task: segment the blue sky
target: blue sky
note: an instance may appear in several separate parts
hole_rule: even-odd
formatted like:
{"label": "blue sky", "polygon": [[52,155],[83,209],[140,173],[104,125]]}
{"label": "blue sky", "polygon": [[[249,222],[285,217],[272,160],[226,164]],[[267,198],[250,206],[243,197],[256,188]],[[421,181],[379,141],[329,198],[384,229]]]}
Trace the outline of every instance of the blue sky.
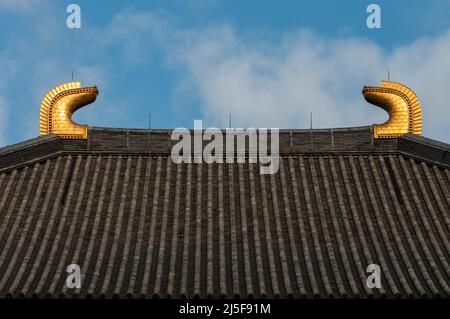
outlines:
{"label": "blue sky", "polygon": [[[450,5],[450,0],[416,1],[342,1],[206,0],[138,1],[48,0],[0,0],[0,147],[38,136],[39,104],[47,91],[61,83],[71,81],[71,72],[84,85],[98,85],[101,94],[95,103],[77,112],[75,121],[93,126],[148,128],[148,113],[152,112],[152,128],[192,127],[194,119],[203,119],[206,127],[225,127],[231,111],[234,126],[255,127],[309,128],[309,113],[314,112],[314,127],[338,127],[368,125],[383,122],[387,116],[383,111],[366,103],[361,96],[362,85],[375,85],[386,77],[390,68],[391,79],[408,85],[419,95],[423,108],[425,136],[446,142],[450,142]],[[66,28],[66,8],[71,2],[81,6],[82,29]],[[368,29],[366,25],[367,7],[371,2],[381,6],[382,29]]]}

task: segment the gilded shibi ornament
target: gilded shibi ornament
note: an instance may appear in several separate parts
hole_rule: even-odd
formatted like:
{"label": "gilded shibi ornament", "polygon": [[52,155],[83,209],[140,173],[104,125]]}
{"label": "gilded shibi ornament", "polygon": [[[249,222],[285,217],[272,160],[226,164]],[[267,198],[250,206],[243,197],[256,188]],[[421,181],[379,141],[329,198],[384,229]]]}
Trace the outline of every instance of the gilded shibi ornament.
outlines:
{"label": "gilded shibi ornament", "polygon": [[[409,88],[399,83],[388,81],[382,81],[380,87],[375,87],[365,86],[362,92],[366,101],[382,108],[388,112],[389,118],[384,124],[374,124],[374,137],[379,139],[388,138],[395,138],[408,133],[419,135],[422,133],[422,121],[421,106],[417,95]],[[55,134],[65,139],[87,139],[88,135],[88,129],[87,125],[80,125],[73,122],[71,118],[73,113],[80,108],[89,104],[95,101],[99,92],[97,87],[81,87],[81,82],[71,82],[60,85],[47,93],[41,104],[40,115],[40,135]]]}
{"label": "gilded shibi ornament", "polygon": [[60,85],[48,92],[41,103],[40,114],[40,135],[55,134],[65,139],[87,139],[88,135],[88,129],[87,125],[80,125],[73,122],[71,118],[73,113],[77,110],[95,101],[99,92],[97,87],[81,87],[81,82],[71,82]]}
{"label": "gilded shibi ornament", "polygon": [[384,124],[374,124],[374,137],[379,139],[386,138],[395,138],[408,133],[419,135],[422,133],[422,122],[421,105],[417,96],[411,89],[399,83],[388,81],[382,81],[380,87],[375,87],[365,86],[362,92],[366,101],[382,108],[388,112],[389,118]]}

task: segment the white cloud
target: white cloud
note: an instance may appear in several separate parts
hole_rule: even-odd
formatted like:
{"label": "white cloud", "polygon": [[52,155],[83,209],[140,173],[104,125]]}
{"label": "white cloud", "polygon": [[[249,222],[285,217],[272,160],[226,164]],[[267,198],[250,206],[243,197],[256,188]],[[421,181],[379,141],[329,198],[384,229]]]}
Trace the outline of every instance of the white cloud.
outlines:
{"label": "white cloud", "polygon": [[404,46],[400,46],[389,52],[385,52],[376,44],[363,39],[349,38],[331,39],[322,37],[306,29],[287,34],[280,40],[267,42],[263,39],[254,39],[238,34],[231,27],[224,26],[184,33],[182,43],[170,54],[178,63],[177,67],[186,66],[188,72],[182,85],[184,94],[193,91],[202,105],[203,112],[211,124],[224,126],[231,111],[233,115],[233,122],[238,126],[281,127],[298,127],[305,128],[309,126],[309,114],[313,111],[315,127],[337,127],[366,125],[383,122],[388,117],[384,111],[365,102],[360,92],[364,84],[377,85],[380,79],[386,79],[388,65],[391,71],[391,79],[408,85],[418,94],[423,106],[424,135],[449,142],[450,98],[448,87],[450,80],[450,31],[433,38],[421,39]]}

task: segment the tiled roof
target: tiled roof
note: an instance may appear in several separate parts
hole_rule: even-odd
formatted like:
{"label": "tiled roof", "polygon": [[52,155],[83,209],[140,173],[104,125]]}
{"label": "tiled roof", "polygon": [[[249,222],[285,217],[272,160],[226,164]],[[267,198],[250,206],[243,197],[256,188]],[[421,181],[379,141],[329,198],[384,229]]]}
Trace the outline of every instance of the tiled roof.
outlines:
{"label": "tiled roof", "polygon": [[[54,136],[36,139],[17,146],[0,149],[0,297],[73,297],[197,297],[336,297],[450,297],[450,181],[449,146],[418,137],[406,136],[395,140],[373,141],[369,128],[350,130],[282,131],[280,171],[273,175],[259,175],[259,164],[175,164],[170,158],[169,131],[143,131],[91,129],[89,141],[66,141]],[[70,289],[65,285],[68,264],[79,264],[82,274],[82,289]],[[368,289],[366,268],[370,263],[381,266],[381,289]]]}

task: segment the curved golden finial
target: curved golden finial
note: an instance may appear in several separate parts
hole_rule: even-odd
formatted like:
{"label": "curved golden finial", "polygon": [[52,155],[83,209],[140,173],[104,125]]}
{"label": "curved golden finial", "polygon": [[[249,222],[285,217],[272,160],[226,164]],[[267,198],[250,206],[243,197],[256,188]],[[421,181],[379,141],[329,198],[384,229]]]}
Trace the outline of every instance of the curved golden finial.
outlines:
{"label": "curved golden finial", "polygon": [[374,138],[395,138],[407,133],[421,135],[422,131],[422,123],[421,106],[417,95],[409,88],[399,83],[388,81],[382,81],[380,87],[371,87],[365,86],[362,92],[366,101],[382,108],[388,112],[389,118],[384,124],[374,124]]}
{"label": "curved golden finial", "polygon": [[60,85],[48,92],[41,103],[40,114],[40,135],[56,134],[65,139],[87,139],[87,126],[74,123],[71,118],[72,114],[78,109],[95,101],[98,94],[98,87],[86,87],[82,88],[80,82],[71,82]]}

